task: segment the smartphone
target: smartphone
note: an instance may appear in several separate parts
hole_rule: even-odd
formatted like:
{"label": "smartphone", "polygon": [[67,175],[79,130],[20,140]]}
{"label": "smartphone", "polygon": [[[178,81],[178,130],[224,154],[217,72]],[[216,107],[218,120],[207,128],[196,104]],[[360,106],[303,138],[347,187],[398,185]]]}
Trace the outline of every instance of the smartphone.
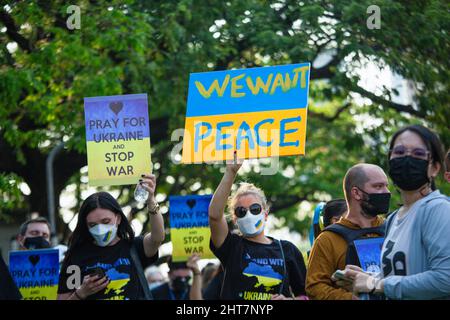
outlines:
{"label": "smartphone", "polygon": [[336,270],[332,277],[337,280],[347,280],[349,279],[345,276],[345,272],[342,270]]}
{"label": "smartphone", "polygon": [[100,278],[98,279],[105,277],[106,275],[103,269],[104,268],[99,267],[95,267],[95,268],[90,270],[89,275],[92,277],[96,275]]}

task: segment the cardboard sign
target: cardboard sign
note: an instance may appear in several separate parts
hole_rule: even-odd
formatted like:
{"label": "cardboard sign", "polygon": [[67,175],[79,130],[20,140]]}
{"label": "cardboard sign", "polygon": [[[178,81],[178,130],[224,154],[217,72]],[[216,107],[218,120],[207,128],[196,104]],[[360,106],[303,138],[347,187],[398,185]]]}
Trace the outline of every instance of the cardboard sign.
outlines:
{"label": "cardboard sign", "polygon": [[9,259],[9,267],[11,275],[19,290],[22,295],[24,300],[56,300],[57,295],[59,272],[59,251],[56,249],[41,249],[39,250],[11,251]]}
{"label": "cardboard sign", "polygon": [[194,73],[190,75],[182,159],[182,163],[195,163],[231,160],[236,149],[238,158],[258,158],[276,156],[299,155],[305,152],[307,109],[310,67],[309,63],[202,73]]}
{"label": "cardboard sign", "polygon": [[367,272],[377,273],[381,272],[381,251],[384,239],[383,237],[379,237],[375,238],[370,238],[355,240],[354,242],[360,263],[362,269]]}
{"label": "cardboard sign", "polygon": [[128,95],[85,98],[85,118],[89,176],[89,185],[95,186],[134,184],[138,182],[140,176],[145,173],[149,173],[151,169],[150,135],[147,100],[147,94]]}
{"label": "cardboard sign", "polygon": [[208,217],[208,207],[213,195],[205,195],[201,196],[195,195],[190,196],[169,196],[170,214],[170,230],[173,247],[172,259],[176,262],[183,261],[187,261],[190,256],[195,253],[199,254],[203,258],[215,258],[209,248],[210,238],[210,231]]}

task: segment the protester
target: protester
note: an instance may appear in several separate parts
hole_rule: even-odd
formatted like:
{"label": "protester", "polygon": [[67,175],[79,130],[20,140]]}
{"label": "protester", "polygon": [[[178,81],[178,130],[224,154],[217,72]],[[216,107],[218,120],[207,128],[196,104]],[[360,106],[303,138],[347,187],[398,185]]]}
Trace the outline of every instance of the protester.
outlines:
{"label": "protester", "polygon": [[50,240],[51,235],[51,231],[50,225],[46,218],[42,217],[37,218],[28,220],[20,226],[19,233],[17,237],[17,241],[19,245],[19,250],[28,250],[49,248],[51,247]]}
{"label": "protester", "polygon": [[[80,300],[91,299],[137,300],[150,298],[150,296],[143,269],[157,260],[158,256],[158,249],[165,237],[163,219],[159,211],[159,207],[155,199],[156,180],[154,175],[143,175],[140,184],[150,193],[147,202],[151,229],[151,233],[144,236],[135,237],[133,230],[117,201],[107,192],[99,192],[90,196],[83,202],[78,215],[78,222],[69,242],[69,246],[60,275],[58,290],[58,299]],[[73,288],[70,281],[73,277],[73,266],[80,267],[82,283],[77,289]]]}
{"label": "protester", "polygon": [[344,178],[343,185],[348,211],[336,224],[328,225],[315,241],[309,258],[306,285],[306,292],[310,298],[323,300],[350,299],[357,299],[351,292],[351,284],[346,288],[341,288],[333,281],[332,276],[336,270],[345,268],[346,264],[359,264],[353,242],[354,240],[366,237],[378,237],[384,235],[383,220],[379,215],[388,213],[390,198],[387,176],[379,166],[369,164],[357,164],[348,170]]}
{"label": "protester", "polygon": [[236,163],[227,165],[225,173],[213,196],[209,208],[209,217],[211,232],[211,248],[214,254],[218,257],[225,269],[224,281],[220,298],[226,299],[262,300],[303,298],[305,294],[304,285],[306,270],[302,256],[299,250],[290,242],[277,240],[265,235],[265,224],[270,209],[263,191],[252,184],[242,182],[229,201],[228,207],[233,219],[240,229],[242,236],[237,235],[229,232],[224,212],[226,204],[231,188],[241,164]]}
{"label": "protester", "polygon": [[[200,271],[197,264],[199,257],[195,254],[189,258],[195,262],[190,263],[190,267],[195,269],[191,270],[185,262],[175,262],[170,259],[169,264],[169,281],[153,289],[152,294],[155,300],[190,300],[190,295],[191,287],[189,283],[193,275],[193,282],[199,281],[201,282]],[[201,284],[196,285],[201,287]]]}
{"label": "protester", "polygon": [[450,200],[436,189],[434,181],[443,165],[444,158],[441,143],[437,135],[427,128],[420,125],[411,125],[396,132],[391,139],[388,156],[389,162],[389,175],[400,192],[403,204],[400,208],[390,215],[386,223],[386,235],[382,250],[382,270],[378,277],[365,273],[360,269],[354,266],[347,266],[345,276],[353,280],[353,290],[358,293],[374,292],[383,293],[388,299],[450,299],[450,242],[448,237],[450,228]]}
{"label": "protester", "polygon": [[[347,204],[345,199],[334,199],[327,202],[323,207],[321,211],[321,214],[323,218],[323,227],[325,228],[332,224],[337,223],[341,217],[347,210]],[[315,240],[322,231],[320,227],[320,223],[313,225],[314,238]]]}
{"label": "protester", "polygon": [[159,286],[165,282],[165,280],[164,276],[158,267],[153,265],[145,269],[145,274],[147,282],[149,286],[150,291],[151,290]]}
{"label": "protester", "polygon": [[[189,295],[191,300],[218,300],[220,297],[220,291],[223,279],[223,272],[220,272],[222,269],[221,265],[217,266],[211,262],[207,265],[200,271],[198,264],[199,256],[194,255],[189,258],[187,265],[193,272],[199,276],[194,277]],[[220,274],[222,276],[216,276]]]}

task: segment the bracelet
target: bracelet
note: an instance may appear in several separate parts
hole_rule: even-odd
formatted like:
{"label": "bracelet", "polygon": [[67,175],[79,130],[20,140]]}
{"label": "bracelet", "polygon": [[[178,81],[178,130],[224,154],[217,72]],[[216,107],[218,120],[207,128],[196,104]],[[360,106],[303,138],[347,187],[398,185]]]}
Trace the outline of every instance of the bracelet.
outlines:
{"label": "bracelet", "polygon": [[148,211],[151,215],[155,215],[159,213],[159,210],[160,208],[158,203],[154,203],[152,207],[153,208],[148,207]]}
{"label": "bracelet", "polygon": [[197,272],[199,273],[194,273],[194,276],[200,276],[201,274],[201,272]]}
{"label": "bracelet", "polygon": [[82,296],[79,296],[78,292],[77,294],[77,290],[75,290],[74,293],[76,297],[80,300],[84,300],[84,299],[80,297]]}

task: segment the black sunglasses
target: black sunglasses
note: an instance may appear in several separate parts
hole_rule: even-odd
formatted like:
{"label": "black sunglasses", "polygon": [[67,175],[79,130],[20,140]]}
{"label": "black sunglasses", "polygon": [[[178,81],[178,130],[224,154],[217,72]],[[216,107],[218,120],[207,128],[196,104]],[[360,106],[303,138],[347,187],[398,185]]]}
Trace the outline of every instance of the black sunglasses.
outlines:
{"label": "black sunglasses", "polygon": [[251,214],[256,215],[260,214],[262,210],[262,206],[260,204],[256,203],[251,205],[250,206],[248,209],[244,207],[236,207],[234,211],[235,215],[239,218],[243,218],[247,213],[249,210]]}

